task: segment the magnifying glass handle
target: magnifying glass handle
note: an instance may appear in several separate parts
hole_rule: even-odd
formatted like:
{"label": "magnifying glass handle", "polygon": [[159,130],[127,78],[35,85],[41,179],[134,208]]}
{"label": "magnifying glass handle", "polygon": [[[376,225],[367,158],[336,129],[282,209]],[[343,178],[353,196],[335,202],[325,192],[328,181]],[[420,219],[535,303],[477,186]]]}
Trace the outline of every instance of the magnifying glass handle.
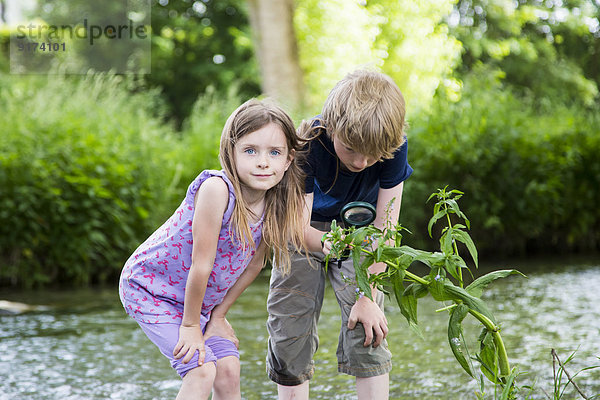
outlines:
{"label": "magnifying glass handle", "polygon": [[345,254],[340,258],[332,258],[328,261],[330,264],[337,263],[338,268],[341,269],[342,263],[344,261],[348,259],[349,258],[349,254]]}

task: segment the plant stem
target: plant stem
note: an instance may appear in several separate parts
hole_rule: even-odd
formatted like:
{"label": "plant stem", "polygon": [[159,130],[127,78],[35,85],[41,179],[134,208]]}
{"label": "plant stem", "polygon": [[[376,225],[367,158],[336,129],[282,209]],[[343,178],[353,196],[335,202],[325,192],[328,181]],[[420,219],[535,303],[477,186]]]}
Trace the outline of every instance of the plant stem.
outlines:
{"label": "plant stem", "polygon": [[469,312],[484,325],[488,331],[492,333],[492,336],[495,344],[498,349],[499,366],[500,370],[500,376],[504,377],[510,375],[510,367],[508,359],[507,351],[499,331],[501,329],[494,324],[491,320],[482,314],[469,308]]}
{"label": "plant stem", "polygon": [[406,276],[417,282],[427,286],[430,282],[414,274],[409,271],[405,270],[405,276]]}
{"label": "plant stem", "polygon": [[[458,268],[459,281],[459,285],[462,289],[463,287],[463,283],[462,272],[461,268]],[[453,247],[455,255],[459,255],[458,247],[457,246],[456,241],[452,238]],[[448,229],[452,230],[452,225],[449,213],[446,213],[446,215],[448,223]],[[445,204],[444,204],[446,211],[449,207]]]}
{"label": "plant stem", "polygon": [[[565,385],[565,387],[570,383],[574,386],[577,391],[584,399],[588,399],[588,397],[586,397],[578,386],[573,379],[563,364],[560,360],[557,353],[556,353],[555,349],[551,349],[551,353],[553,357],[553,358],[557,360],[562,370],[566,375],[569,380],[568,381]],[[569,361],[568,359],[567,362]]]}
{"label": "plant stem", "polygon": [[435,310],[435,312],[449,311],[450,310],[454,308],[459,304],[455,303],[453,304],[448,306],[440,309]]}

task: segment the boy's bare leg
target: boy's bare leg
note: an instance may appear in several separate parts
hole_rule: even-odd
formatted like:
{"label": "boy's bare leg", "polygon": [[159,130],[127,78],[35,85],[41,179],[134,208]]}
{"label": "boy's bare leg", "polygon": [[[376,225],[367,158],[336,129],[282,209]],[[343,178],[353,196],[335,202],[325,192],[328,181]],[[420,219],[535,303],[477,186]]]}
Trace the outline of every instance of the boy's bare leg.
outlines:
{"label": "boy's bare leg", "polygon": [[279,400],[287,400],[296,399],[309,400],[309,382],[308,380],[297,386],[290,386],[278,385],[278,396]]}
{"label": "boy's bare leg", "polygon": [[217,360],[216,376],[213,386],[213,395],[212,400],[236,400],[241,399],[240,378],[240,362],[238,358],[234,356],[228,356]]}
{"label": "boy's bare leg", "polygon": [[182,385],[176,398],[176,400],[193,400],[208,399],[210,395],[215,377],[216,373],[215,363],[211,362],[208,362],[197,368],[195,368],[188,372],[183,378]]}
{"label": "boy's bare leg", "polygon": [[357,396],[359,400],[364,400],[368,399],[373,400],[387,400],[389,397],[389,374],[384,374],[384,375],[362,378],[357,377],[356,380]]}

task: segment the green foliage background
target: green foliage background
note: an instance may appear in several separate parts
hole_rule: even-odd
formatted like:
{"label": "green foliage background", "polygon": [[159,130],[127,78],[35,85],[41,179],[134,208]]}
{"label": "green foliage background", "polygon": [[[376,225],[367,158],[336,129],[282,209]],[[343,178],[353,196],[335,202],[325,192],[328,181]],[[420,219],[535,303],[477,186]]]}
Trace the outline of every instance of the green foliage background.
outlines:
{"label": "green foliage background", "polygon": [[[421,227],[426,226],[430,207],[424,203],[429,193],[446,185],[466,192],[461,205],[472,221],[472,236],[483,254],[509,255],[600,250],[600,164],[598,47],[600,32],[590,27],[599,6],[588,0],[557,2],[482,0],[423,2],[374,0],[341,8],[338,0],[298,0],[295,22],[311,108],[294,120],[312,117],[335,82],[351,69],[365,64],[382,69],[396,80],[407,97],[409,124],[409,161],[416,171],[406,184],[400,222],[414,233],[404,241],[434,247]],[[178,205],[189,182],[204,168],[219,168],[217,156],[220,133],[227,116],[243,101],[258,94],[258,78],[243,0],[203,1],[205,9],[183,0],[153,5],[153,74],[146,78],[101,75],[75,76],[17,76],[8,74],[8,30],[0,30],[0,285],[37,286],[48,284],[80,285],[115,280],[128,256]],[[339,31],[345,31],[353,49],[339,45]],[[214,63],[216,53],[226,57],[222,64]],[[565,18],[553,18],[560,11]]]}
{"label": "green foliage background", "polygon": [[[415,172],[406,184],[401,221],[409,229],[426,224],[430,207],[422,202],[432,187],[458,187],[465,192],[462,206],[470,215],[473,237],[484,252],[498,255],[533,254],[549,252],[591,251],[600,249],[600,214],[595,206],[600,200],[600,159],[597,155],[600,150],[600,112],[579,106],[556,103],[547,108],[538,105],[538,99],[531,96],[519,97],[502,80],[503,73],[480,65],[464,81],[463,96],[457,102],[438,94],[429,113],[423,113],[412,121],[409,136],[409,158]],[[426,235],[417,231],[408,241],[427,241]]]}
{"label": "green foliage background", "polygon": [[89,283],[114,276],[116,264],[123,262],[123,257],[154,224],[154,215],[165,215],[164,209],[172,198],[168,185],[172,178],[178,145],[166,133],[166,127],[160,120],[160,110],[164,105],[152,90],[132,94],[120,77],[90,76],[80,80],[70,80],[58,75],[15,80],[6,75],[0,75],[0,124],[3,128],[3,138],[0,144],[0,263],[2,281],[27,285],[55,282]]}

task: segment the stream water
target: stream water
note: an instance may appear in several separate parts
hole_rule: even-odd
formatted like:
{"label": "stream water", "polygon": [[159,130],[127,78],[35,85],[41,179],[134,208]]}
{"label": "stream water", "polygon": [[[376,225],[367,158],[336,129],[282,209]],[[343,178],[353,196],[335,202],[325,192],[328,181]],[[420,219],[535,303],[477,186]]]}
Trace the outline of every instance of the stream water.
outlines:
{"label": "stream water", "polygon": [[[44,306],[40,311],[0,316],[0,400],[18,400],[121,399],[125,400],[174,399],[180,386],[180,379],[133,321],[123,311],[115,287],[98,289],[18,292],[0,291],[0,299]],[[600,260],[513,262],[494,265],[494,269],[516,268],[526,273],[528,278],[516,276],[494,282],[483,296],[500,323],[511,363],[523,373],[518,379],[519,386],[534,385],[530,399],[546,399],[544,391],[553,396],[553,366],[550,352],[553,347],[564,362],[576,350],[574,358],[566,367],[572,375],[582,368],[600,364]],[[390,326],[388,342],[393,355],[394,365],[390,378],[390,399],[474,399],[480,385],[467,375],[454,359],[447,341],[447,313],[434,311],[444,306],[427,297],[419,301],[419,320],[425,339],[421,339],[409,329],[393,298],[387,301],[386,312]],[[241,296],[228,315],[240,341],[242,376],[242,398],[247,399],[276,399],[276,387],[265,375],[266,330],[265,326],[268,277],[266,272]],[[316,358],[316,374],[311,383],[311,399],[355,399],[353,378],[338,374],[335,354],[339,325],[337,301],[328,289],[319,327],[321,342]],[[587,397],[600,393],[600,368],[578,374],[576,381]],[[465,333],[467,340],[478,338],[479,328],[475,320],[466,318]],[[568,389],[562,399],[581,399],[572,389]],[[493,385],[486,383],[486,394],[493,400]]]}

